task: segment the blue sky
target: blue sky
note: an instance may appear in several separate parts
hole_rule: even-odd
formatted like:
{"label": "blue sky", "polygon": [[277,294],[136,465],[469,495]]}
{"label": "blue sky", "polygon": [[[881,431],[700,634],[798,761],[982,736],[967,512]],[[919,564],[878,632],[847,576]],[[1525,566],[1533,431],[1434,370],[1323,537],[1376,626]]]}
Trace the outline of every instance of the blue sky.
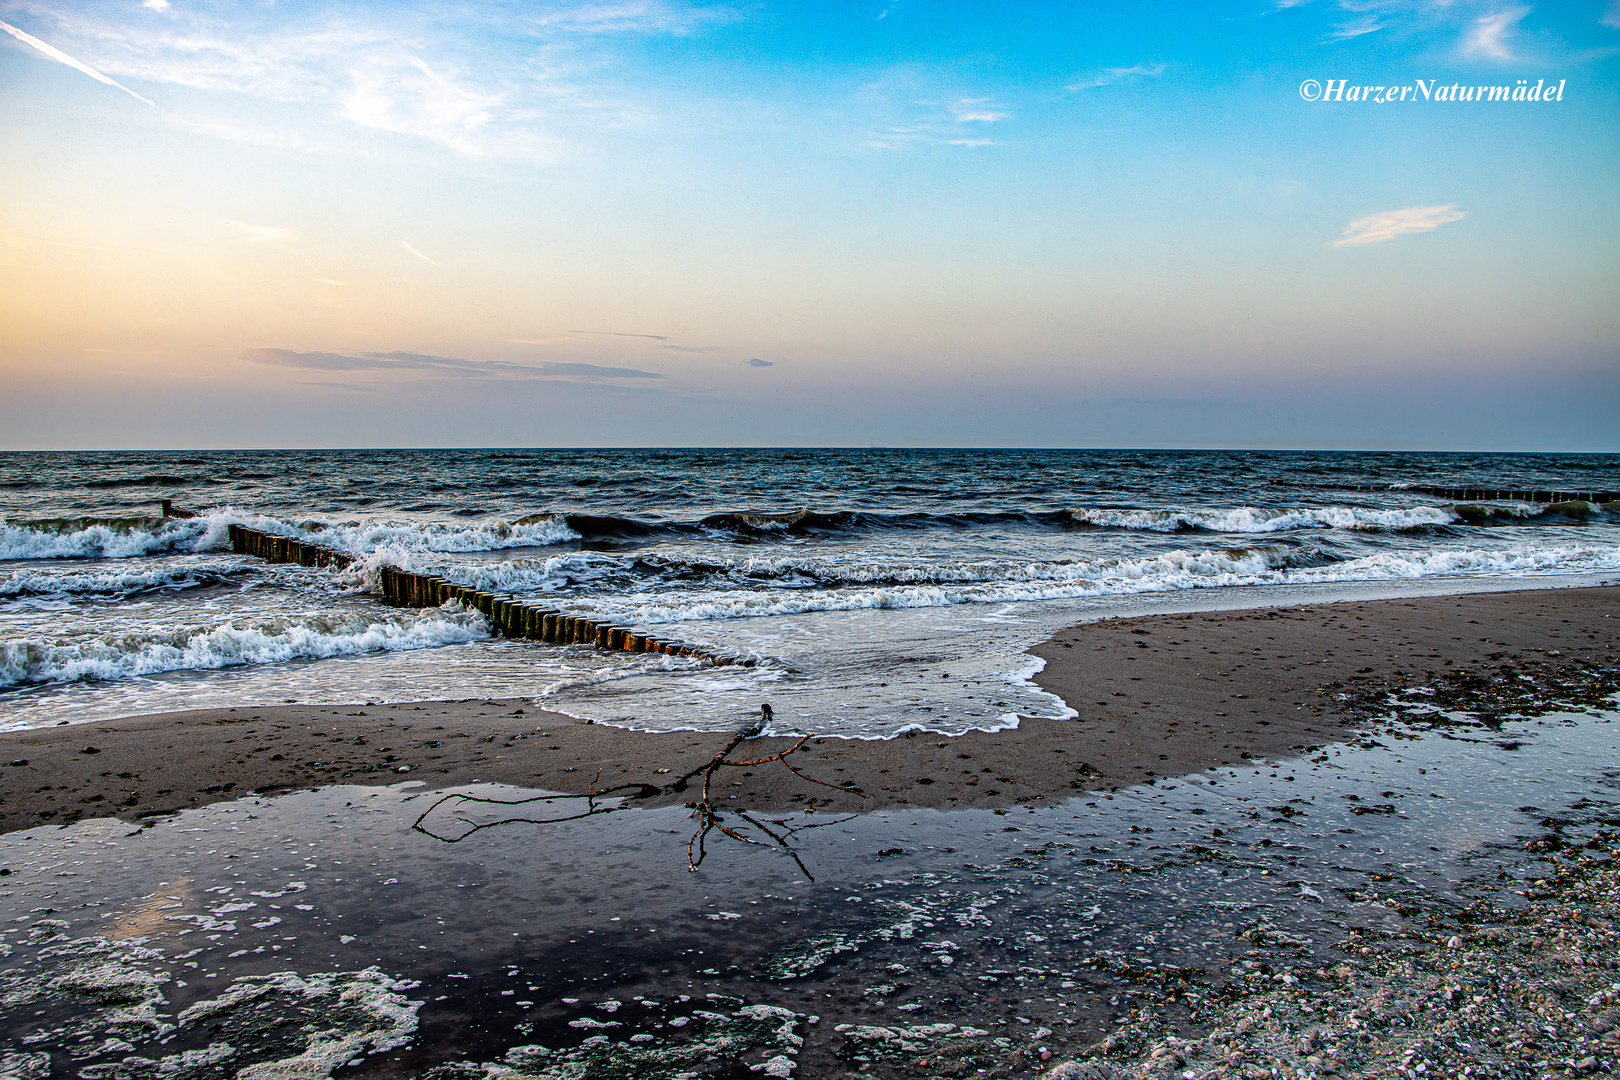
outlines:
{"label": "blue sky", "polygon": [[[867,445],[1245,446],[1620,449],[1620,3],[1325,0],[1168,4],[674,4],[379,5],[0,2],[0,430],[5,446]],[[1515,86],[1563,85],[1562,101],[1420,101],[1439,86]],[[1407,101],[1305,101],[1304,81],[1408,87]]]}

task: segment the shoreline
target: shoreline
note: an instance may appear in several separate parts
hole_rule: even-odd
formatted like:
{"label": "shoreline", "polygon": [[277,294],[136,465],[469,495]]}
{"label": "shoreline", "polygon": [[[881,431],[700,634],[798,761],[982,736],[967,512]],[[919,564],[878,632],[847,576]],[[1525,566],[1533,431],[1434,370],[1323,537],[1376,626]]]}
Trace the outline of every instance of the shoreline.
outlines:
{"label": "shoreline", "polygon": [[[1253,758],[1292,756],[1315,744],[1347,740],[1356,724],[1386,706],[1389,692],[1424,685],[1438,700],[1519,708],[1548,693],[1583,699],[1615,690],[1620,586],[1602,586],[1360,601],[1120,618],[1072,626],[1028,651],[1047,663],[1034,681],[1078,711],[1070,720],[1022,718],[1017,728],[950,736],[916,730],[882,741],[811,737],[791,760],[814,784],[778,764],[718,773],[716,794],[741,809],[856,812],[903,804],[932,808],[998,807],[1147,782]],[[731,736],[726,732],[649,733],[590,723],[539,708],[532,699],[216,708],[0,734],[0,833],[112,814],[133,821],[255,792],[267,794],[333,784],[420,781],[435,789],[482,780],[574,794],[624,783],[657,787],[714,757]],[[751,759],[780,753],[798,740],[773,736],[748,743]],[[645,800],[649,806],[683,802],[684,793],[667,791]]]}

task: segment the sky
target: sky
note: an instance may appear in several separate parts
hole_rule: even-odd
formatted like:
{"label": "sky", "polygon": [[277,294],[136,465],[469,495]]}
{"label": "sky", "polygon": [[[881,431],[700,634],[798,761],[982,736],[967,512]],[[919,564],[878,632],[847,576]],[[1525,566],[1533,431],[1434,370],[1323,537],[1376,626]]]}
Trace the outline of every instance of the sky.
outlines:
{"label": "sky", "polygon": [[0,0],[0,449],[441,446],[1001,446],[1370,448],[1620,451],[1620,0],[1202,0],[1196,3],[670,2],[378,3]]}

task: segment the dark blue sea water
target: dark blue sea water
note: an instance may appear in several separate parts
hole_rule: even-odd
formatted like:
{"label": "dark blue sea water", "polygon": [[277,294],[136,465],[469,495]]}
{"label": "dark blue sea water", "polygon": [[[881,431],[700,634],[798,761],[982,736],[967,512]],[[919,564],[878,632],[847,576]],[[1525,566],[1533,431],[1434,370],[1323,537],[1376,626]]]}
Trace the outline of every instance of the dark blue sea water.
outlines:
{"label": "dark blue sea water", "polygon": [[[1597,455],[1123,451],[757,450],[38,452],[0,455],[0,728],[217,704],[535,696],[561,711],[639,727],[728,727],[770,699],[781,727],[874,736],[918,725],[950,731],[1006,725],[1018,714],[1064,715],[1064,706],[1027,682],[1039,663],[1023,651],[1062,624],[1155,606],[1214,607],[1287,599],[1464,590],[1597,580],[1620,574],[1620,503],[1466,498],[1424,490],[1620,491],[1620,457]],[[377,568],[388,563],[428,572],[760,658],[749,670],[491,639],[480,615],[453,609],[400,612],[373,599]],[[360,557],[349,571],[266,565],[231,553],[224,537],[231,522],[319,541]],[[192,519],[157,518],[159,498],[202,515]]]}

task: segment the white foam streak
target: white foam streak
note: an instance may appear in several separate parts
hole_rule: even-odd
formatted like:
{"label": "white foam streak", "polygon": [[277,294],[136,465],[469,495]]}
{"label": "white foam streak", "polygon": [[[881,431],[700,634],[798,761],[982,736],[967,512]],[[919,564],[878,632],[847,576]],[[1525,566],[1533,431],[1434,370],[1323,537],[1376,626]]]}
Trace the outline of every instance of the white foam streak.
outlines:
{"label": "white foam streak", "polygon": [[24,560],[78,558],[127,558],[174,551],[190,551],[206,530],[208,523],[199,519],[171,519],[150,527],[127,527],[105,524],[94,524],[75,529],[60,530],[23,524],[0,523],[0,560]]}
{"label": "white foam streak", "polygon": [[1620,547],[1524,546],[1495,551],[1467,549],[1403,553],[1383,553],[1321,567],[1289,567],[1286,548],[1258,548],[1241,551],[1174,551],[1151,557],[1066,564],[1062,578],[1003,579],[989,582],[817,590],[797,592],[717,591],[676,596],[642,595],[578,605],[607,618],[639,624],[800,614],[819,611],[937,607],[958,604],[1067,599],[1231,586],[1389,580],[1450,576],[1523,576],[1620,570]]}
{"label": "white foam streak", "polygon": [[500,520],[467,525],[420,522],[397,522],[379,521],[332,524],[309,522],[299,527],[296,534],[307,540],[358,555],[390,549],[406,552],[473,552],[532,546],[544,546],[581,539],[562,516],[546,516],[510,523]]}
{"label": "white foam streak", "polygon": [[544,515],[509,523],[499,520],[472,524],[375,521],[336,523],[317,518],[292,523],[272,516],[248,514],[224,506],[196,518],[171,518],[136,524],[92,524],[79,528],[58,528],[48,524],[0,523],[0,560],[87,558],[127,558],[170,552],[201,552],[229,549],[228,526],[236,523],[267,533],[300,539],[362,556],[381,550],[437,552],[470,552],[529,546],[543,546],[579,539],[562,516]]}
{"label": "white foam streak", "polygon": [[498,563],[476,563],[456,567],[451,575],[458,583],[491,592],[547,591],[560,585],[600,577],[608,574],[625,572],[628,568],[625,561],[610,555],[591,552],[571,552],[547,557],[523,560],[505,560]]}
{"label": "white foam streak", "polygon": [[70,571],[31,568],[12,572],[0,581],[0,597],[25,595],[114,594],[164,587],[183,587],[199,583],[200,576],[221,576],[247,569],[248,563],[235,559],[206,559],[140,570]]}
{"label": "white foam streak", "polygon": [[38,637],[0,643],[0,687],[97,679],[116,679],[181,670],[202,670],[377,652],[411,650],[487,638],[487,624],[478,613],[445,610],[393,616],[381,621],[358,614],[288,618],[109,635],[87,640],[55,640]]}
{"label": "white foam streak", "polygon": [[1452,524],[1462,520],[1451,509],[1442,507],[1422,507],[1386,510],[1341,506],[1292,508],[1268,508],[1244,506],[1227,509],[1193,510],[1184,509],[1160,510],[1075,509],[1069,512],[1074,521],[1092,525],[1160,532],[1173,532],[1193,528],[1228,533],[1267,533],[1309,528],[1370,529],[1388,530]]}

